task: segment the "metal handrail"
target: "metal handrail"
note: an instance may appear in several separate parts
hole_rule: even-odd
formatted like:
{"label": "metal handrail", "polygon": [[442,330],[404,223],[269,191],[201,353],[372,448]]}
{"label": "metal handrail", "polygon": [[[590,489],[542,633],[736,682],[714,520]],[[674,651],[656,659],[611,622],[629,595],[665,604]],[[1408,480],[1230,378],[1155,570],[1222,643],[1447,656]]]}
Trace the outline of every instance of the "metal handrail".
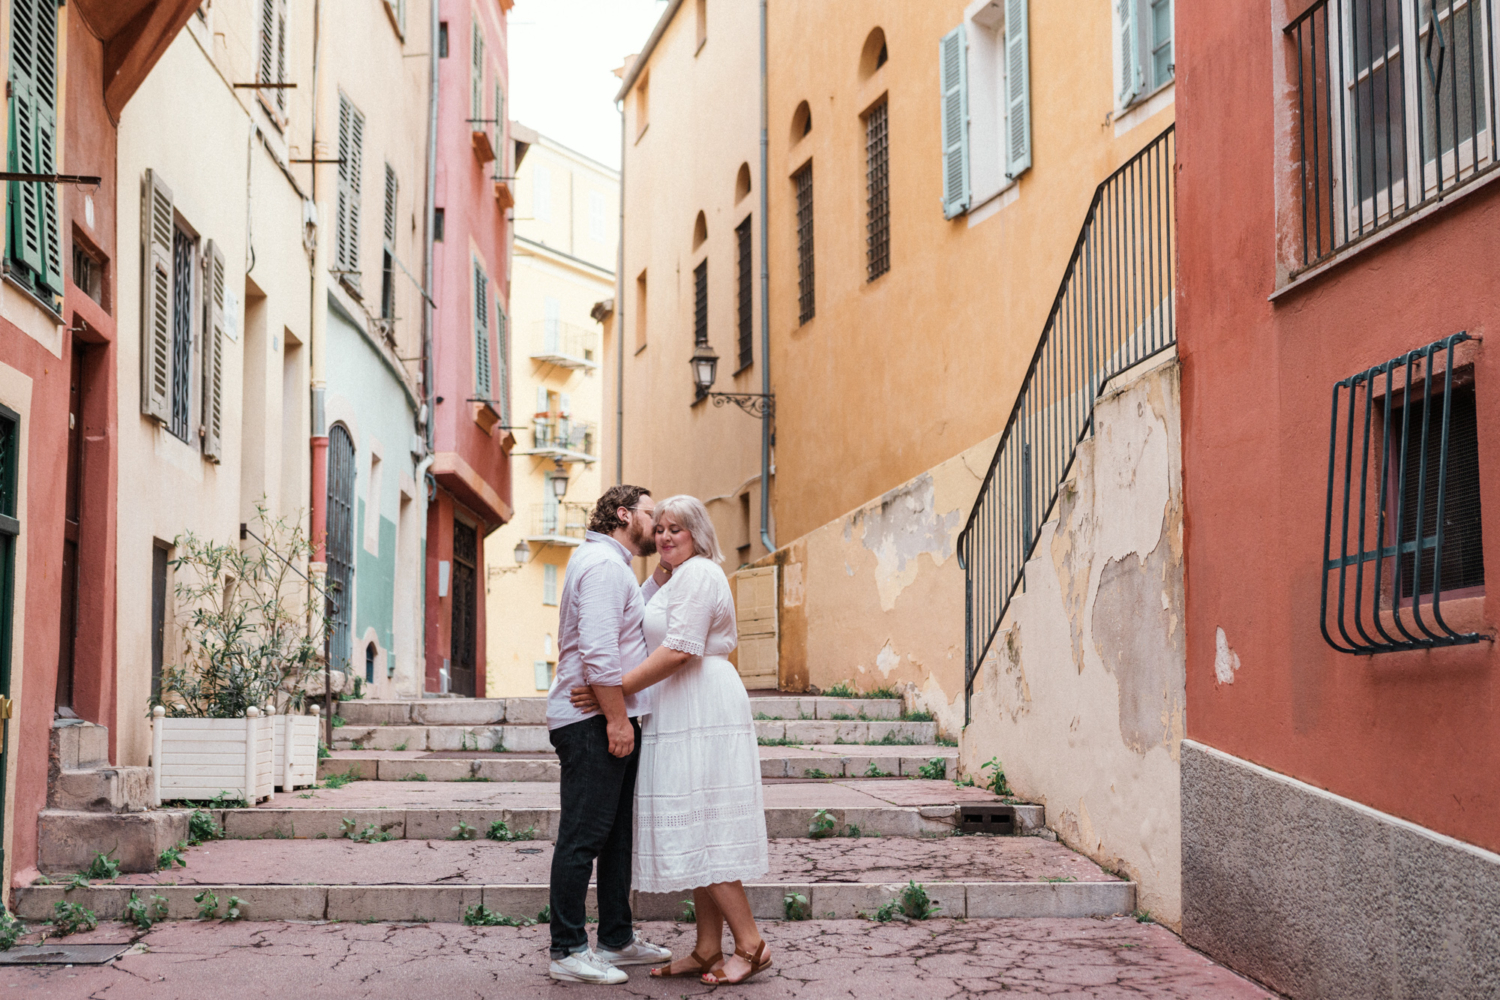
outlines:
{"label": "metal handrail", "polygon": [[968,519],[958,541],[957,554],[966,576],[965,710],[968,723],[974,681],[998,631],[1075,458],[1078,446],[1091,432],[1095,400],[1112,378],[1175,344],[1173,229],[1173,166],[1175,162],[1175,126],[1170,126],[1097,186],[1033,356]]}

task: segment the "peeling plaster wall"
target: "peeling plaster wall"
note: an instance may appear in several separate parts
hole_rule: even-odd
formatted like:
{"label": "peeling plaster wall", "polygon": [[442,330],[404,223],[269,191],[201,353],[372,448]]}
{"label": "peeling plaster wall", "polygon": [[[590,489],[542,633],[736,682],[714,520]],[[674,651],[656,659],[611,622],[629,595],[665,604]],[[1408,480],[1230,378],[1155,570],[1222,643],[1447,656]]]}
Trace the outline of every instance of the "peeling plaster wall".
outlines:
{"label": "peeling plaster wall", "polygon": [[[1081,446],[1072,478],[1063,488],[1056,519],[1046,525],[1025,579],[976,681],[972,722],[961,739],[961,770],[975,775],[990,758],[998,756],[1017,795],[1046,805],[1047,824],[1069,845],[1140,883],[1139,905],[1174,929],[1181,923],[1179,751],[1185,728],[1185,691],[1179,369],[1174,360],[1133,378],[1097,404],[1095,436]],[[961,636],[961,620],[950,633]]]}

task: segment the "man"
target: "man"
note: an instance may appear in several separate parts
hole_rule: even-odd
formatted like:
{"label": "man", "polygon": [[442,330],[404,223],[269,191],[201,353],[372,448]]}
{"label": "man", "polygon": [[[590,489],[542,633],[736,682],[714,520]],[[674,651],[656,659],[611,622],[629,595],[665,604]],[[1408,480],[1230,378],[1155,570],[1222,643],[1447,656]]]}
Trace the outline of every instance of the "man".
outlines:
{"label": "man", "polygon": [[[643,628],[644,600],[630,565],[634,557],[655,553],[652,498],[644,487],[621,485],[608,489],[595,506],[584,542],[570,558],[559,608],[559,660],[548,702],[548,727],[561,769],[561,811],[551,870],[550,902],[551,958],[549,974],[553,980],[615,985],[628,979],[616,966],[652,964],[670,960],[670,950],[635,938],[630,905],[634,795],[639,759],[639,725],[635,700],[622,692],[623,675],[647,659]],[[585,923],[586,892],[597,857],[598,949],[589,949]],[[590,684],[601,710],[584,712],[571,706],[571,688]]]}

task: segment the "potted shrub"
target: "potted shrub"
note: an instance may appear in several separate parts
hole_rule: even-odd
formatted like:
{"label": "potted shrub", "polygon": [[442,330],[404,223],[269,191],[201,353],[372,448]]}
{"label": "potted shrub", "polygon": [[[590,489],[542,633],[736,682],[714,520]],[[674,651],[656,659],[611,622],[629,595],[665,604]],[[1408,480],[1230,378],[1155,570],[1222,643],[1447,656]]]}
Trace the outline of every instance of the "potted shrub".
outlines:
{"label": "potted shrub", "polygon": [[270,795],[275,784],[288,788],[316,781],[317,715],[304,715],[306,682],[321,667],[323,624],[319,596],[300,568],[313,552],[301,527],[270,519],[261,505],[255,525],[260,533],[242,525],[240,546],[201,540],[190,532],[176,539],[176,593],[180,657],[163,668],[160,689],[152,696],[155,799],[212,799],[220,793],[252,803]]}

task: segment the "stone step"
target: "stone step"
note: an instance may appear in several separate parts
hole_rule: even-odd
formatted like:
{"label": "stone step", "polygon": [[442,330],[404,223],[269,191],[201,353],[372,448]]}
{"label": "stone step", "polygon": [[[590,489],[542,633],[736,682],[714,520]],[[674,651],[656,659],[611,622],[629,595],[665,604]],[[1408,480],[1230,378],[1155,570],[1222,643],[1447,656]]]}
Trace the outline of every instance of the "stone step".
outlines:
{"label": "stone step", "polygon": [[73,872],[87,867],[97,853],[103,852],[119,864],[123,872],[149,872],[154,870],[160,852],[187,838],[190,810],[159,810],[125,813],[85,812],[44,809],[38,815],[38,868],[45,872]]}
{"label": "stone step", "polygon": [[76,719],[59,719],[54,721],[50,739],[58,759],[58,767],[64,770],[78,770],[109,765],[108,752],[108,727]]}
{"label": "stone step", "polygon": [[[483,838],[493,822],[502,821],[513,831],[531,828],[538,839],[552,840],[558,822],[558,786],[552,782],[416,781],[356,781],[337,789],[276,793],[271,800],[251,808],[211,811],[230,839],[340,839],[350,823],[356,832],[371,826],[374,834],[395,839],[449,839],[462,822]],[[856,827],[863,833],[891,837],[945,836],[957,830],[961,804],[1001,802],[989,792],[944,781],[916,779],[848,779],[819,781],[766,779],[764,794],[768,832],[773,837],[806,837],[816,813],[826,809],[837,833]],[[1017,805],[1018,833],[1046,833],[1042,806]]]}
{"label": "stone step", "polygon": [[[423,726],[446,725],[489,727],[503,724],[520,725],[546,724],[546,699],[541,697],[500,699],[345,700],[339,703],[337,714],[350,726]],[[750,698],[752,713],[758,718],[788,720],[833,720],[865,719],[895,721],[901,718],[901,699],[850,699],[813,696],[786,695],[770,697],[759,696]]]}
{"label": "stone step", "polygon": [[[476,725],[447,723],[427,725],[369,724],[353,725],[345,718],[345,724],[334,730],[334,750],[485,751],[547,752],[552,750],[545,724],[508,724]],[[875,744],[887,746],[936,744],[938,730],[934,722],[887,720],[798,720],[756,720],[755,725],[760,740],[798,744]],[[445,700],[435,704],[459,704]]]}
{"label": "stone step", "polygon": [[[559,781],[559,770],[555,754],[501,754],[470,751],[406,751],[338,751],[319,762],[319,779],[352,773],[361,780],[398,781],[465,781],[480,777],[493,781]],[[873,777],[944,778],[955,771],[958,749],[937,746],[760,746],[762,776],[766,778],[847,778]]]}
{"label": "stone step", "polygon": [[82,769],[58,771],[49,783],[48,808],[74,812],[116,813],[141,812],[150,806],[153,798],[153,774],[149,767],[94,767]]}
{"label": "stone step", "polygon": [[[14,890],[17,913],[24,919],[46,919],[60,898],[86,905],[103,919],[119,918],[132,893],[166,898],[170,918],[197,918],[196,893],[212,891],[223,907],[237,895],[244,919],[427,921],[460,922],[467,907],[482,905],[505,916],[534,918],[547,902],[552,846],[546,843],[405,841],[359,844],[345,840],[313,843],[217,841],[187,851],[185,867],[64,892],[64,886],[35,884]],[[1132,912],[1136,888],[1063,846],[1034,839],[967,837],[938,840],[773,839],[769,843],[769,872],[747,887],[757,919],[786,919],[786,896],[796,893],[807,899],[810,917],[841,920],[873,913],[913,882],[920,884],[943,917],[1080,917]],[[635,917],[642,920],[679,918],[688,892],[667,894],[634,893]]]}

